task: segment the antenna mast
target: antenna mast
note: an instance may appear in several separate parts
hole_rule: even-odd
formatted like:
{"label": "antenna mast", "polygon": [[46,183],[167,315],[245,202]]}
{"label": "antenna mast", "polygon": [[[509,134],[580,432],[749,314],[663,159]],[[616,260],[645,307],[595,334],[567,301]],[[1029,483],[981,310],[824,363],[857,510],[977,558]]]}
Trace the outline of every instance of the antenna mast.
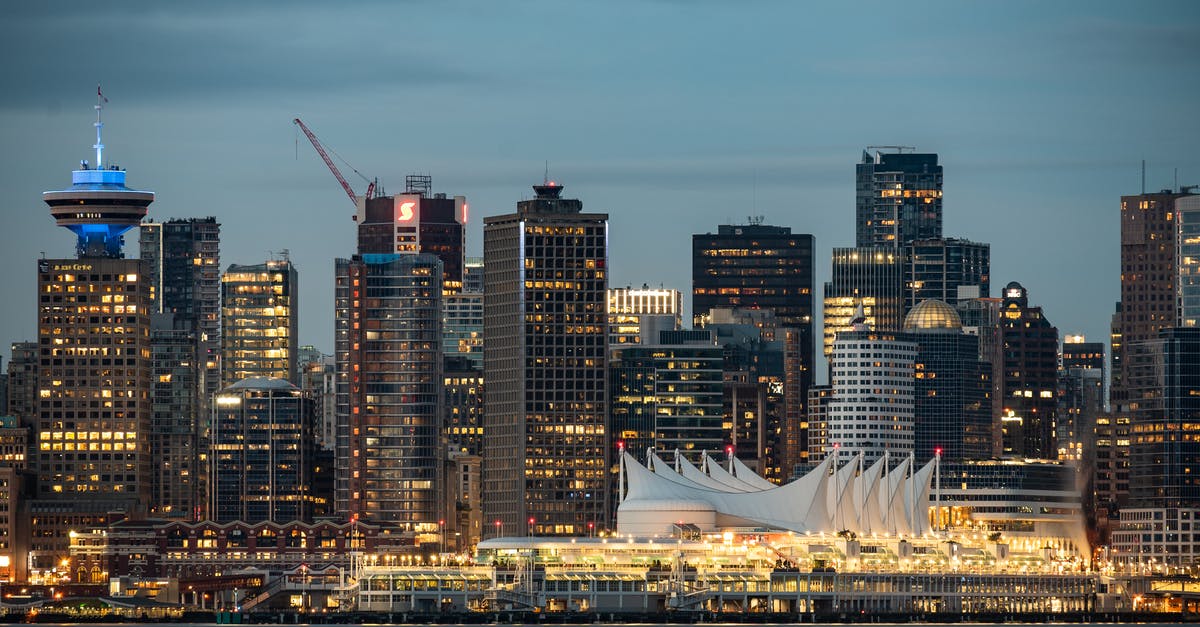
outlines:
{"label": "antenna mast", "polygon": [[103,103],[108,101],[102,94],[101,87],[98,82],[97,91],[97,104],[95,105],[96,115],[96,121],[94,125],[96,129],[96,144],[93,146],[96,151],[96,160],[95,165],[96,169],[102,169],[102,153],[104,146],[102,142],[102,129],[103,125],[101,115]]}

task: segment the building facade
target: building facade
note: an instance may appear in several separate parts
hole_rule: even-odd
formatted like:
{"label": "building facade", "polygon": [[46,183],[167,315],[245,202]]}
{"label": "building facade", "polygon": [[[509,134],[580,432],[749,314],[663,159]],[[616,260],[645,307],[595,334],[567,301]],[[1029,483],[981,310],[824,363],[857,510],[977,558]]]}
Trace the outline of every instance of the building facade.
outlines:
{"label": "building facade", "polygon": [[222,387],[227,387],[243,379],[254,377],[275,377],[298,383],[298,361],[297,357],[299,300],[298,272],[290,260],[285,258],[254,265],[230,265],[221,279],[222,309],[221,359]]}
{"label": "building facade", "polygon": [[672,316],[674,321],[673,329],[682,328],[682,293],[677,290],[662,288],[650,288],[646,284],[640,288],[609,288],[607,296],[607,310],[610,331],[609,344],[613,346],[636,343],[641,339],[641,321],[644,316]]}
{"label": "building facade", "polygon": [[484,511],[487,522],[496,521],[506,535],[581,535],[589,523],[606,527],[609,508],[608,473],[612,442],[606,427],[608,411],[607,214],[584,213],[582,201],[562,198],[562,186],[551,183],[534,186],[535,198],[519,202],[515,213],[485,218],[484,374],[488,387],[484,429]]}
{"label": "building facade", "polygon": [[849,331],[860,307],[867,323],[874,329],[885,331],[898,331],[902,325],[904,314],[904,257],[901,250],[880,246],[864,248],[833,248],[831,280],[824,286],[824,336],[823,353],[826,358],[830,356],[835,338],[840,332]]}
{"label": "building facade", "polygon": [[442,262],[432,254],[363,254],[350,259],[336,259],[335,356],[337,364],[337,432],[335,508],[343,517],[391,523],[415,535],[418,542],[441,541],[437,534],[442,511],[444,445],[441,441],[444,409],[441,337]]}
{"label": "building facade", "polygon": [[981,297],[988,297],[990,293],[990,245],[959,239],[919,239],[904,244],[904,284],[906,313],[918,304],[926,300],[938,300],[953,306],[957,304],[959,287],[976,286]]}
{"label": "building facade", "polygon": [[917,344],[905,333],[870,331],[860,318],[855,330],[839,333],[834,346],[832,362],[831,396],[828,402],[827,427],[829,446],[851,456],[861,453],[864,463],[872,464],[886,453],[899,459],[914,452],[915,439],[914,422],[915,363],[917,356]]}
{"label": "building facade", "polygon": [[1041,307],[1030,306],[1027,291],[1018,282],[1010,282],[1004,290],[1001,312],[1000,327],[1004,350],[1004,382],[1002,390],[1004,408],[1002,413],[1004,455],[1021,458],[1058,459],[1058,450],[1055,428],[1057,416],[1058,356],[1058,331],[1043,314]]}
{"label": "building facade", "polygon": [[405,194],[362,199],[357,213],[359,254],[406,254],[428,253],[435,256],[442,261],[443,274],[441,284],[444,295],[463,292],[465,229],[469,208],[464,196],[447,197],[445,193],[433,193],[430,175],[408,175]]}
{"label": "building facade", "polygon": [[311,419],[311,398],[296,386],[282,379],[265,377],[245,379],[220,391],[214,399],[211,436],[212,462],[210,519],[222,523],[238,521],[253,524],[264,522],[312,521],[314,508],[313,479],[315,448]]}
{"label": "building facade", "polygon": [[913,240],[938,239],[942,237],[942,198],[943,168],[938,163],[938,155],[931,153],[903,153],[904,147],[885,147],[899,150],[894,153],[884,153],[878,150],[873,155],[864,150],[861,161],[856,167],[856,247],[879,246],[897,248]]}
{"label": "building facade", "polygon": [[984,460],[992,457],[991,364],[980,360],[979,353],[979,337],[963,333],[961,321],[953,307],[941,301],[927,300],[914,307],[905,318],[904,331],[917,347],[917,356],[914,365],[914,451],[916,462],[924,463],[939,453],[944,461]]}

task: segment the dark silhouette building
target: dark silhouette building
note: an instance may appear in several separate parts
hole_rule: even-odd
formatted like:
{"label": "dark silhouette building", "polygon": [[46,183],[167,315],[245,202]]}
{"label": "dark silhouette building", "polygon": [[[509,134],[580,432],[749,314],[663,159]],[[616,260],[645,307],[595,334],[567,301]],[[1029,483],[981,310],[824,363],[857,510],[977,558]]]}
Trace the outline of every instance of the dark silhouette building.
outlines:
{"label": "dark silhouette building", "polygon": [[884,153],[877,150],[873,155],[864,150],[861,161],[856,167],[856,247],[883,246],[897,248],[913,240],[940,239],[942,235],[942,198],[943,168],[938,163],[937,153],[904,153],[905,147],[880,147],[898,149],[896,153]]}
{"label": "dark silhouette building", "polygon": [[1041,307],[1030,307],[1026,289],[1017,282],[1011,282],[1004,289],[1000,315],[1000,328],[1003,345],[1004,373],[1002,422],[1004,455],[1023,458],[1056,459],[1058,455],[1055,428],[1057,411],[1058,331],[1044,316]]}

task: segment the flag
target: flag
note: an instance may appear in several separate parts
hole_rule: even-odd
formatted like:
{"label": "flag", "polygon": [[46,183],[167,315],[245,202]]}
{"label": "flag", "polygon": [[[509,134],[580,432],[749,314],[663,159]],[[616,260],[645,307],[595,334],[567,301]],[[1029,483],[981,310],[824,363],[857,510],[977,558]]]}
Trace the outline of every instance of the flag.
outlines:
{"label": "flag", "polygon": [[97,93],[98,99],[104,103],[108,103],[108,98],[104,97],[101,91],[101,87],[98,83],[97,89]]}

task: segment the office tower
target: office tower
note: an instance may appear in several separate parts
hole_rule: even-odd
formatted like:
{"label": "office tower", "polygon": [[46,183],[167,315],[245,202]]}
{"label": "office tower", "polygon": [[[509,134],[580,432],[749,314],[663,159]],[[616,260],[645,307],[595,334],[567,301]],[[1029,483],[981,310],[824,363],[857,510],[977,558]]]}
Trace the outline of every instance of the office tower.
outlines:
{"label": "office tower", "polygon": [[443,409],[441,332],[442,262],[432,254],[366,254],[335,261],[335,357],[337,364],[338,427],[335,508],[343,517],[393,523],[416,536],[418,543],[437,542],[443,490],[442,463],[446,449],[441,443]]}
{"label": "office tower", "polygon": [[942,235],[942,197],[943,167],[937,164],[938,154],[903,153],[911,148],[894,146],[877,148],[896,149],[896,153],[884,153],[877,150],[873,156],[864,150],[861,161],[856,167],[856,247],[879,246],[897,248],[914,240],[940,239]]}
{"label": "office tower", "polygon": [[7,371],[7,404],[5,414],[16,417],[24,426],[35,427],[35,419],[38,408],[38,346],[36,342],[16,342],[11,344],[11,355]]}
{"label": "office tower", "polygon": [[831,397],[827,404],[827,437],[830,446],[849,456],[862,454],[864,463],[869,465],[887,453],[897,460],[914,452],[914,364],[917,357],[917,347],[908,334],[897,332],[871,331],[861,314],[854,321],[853,330],[839,333],[833,347],[832,360]]}
{"label": "office tower", "polygon": [[1116,518],[1121,505],[1128,502],[1130,479],[1130,453],[1132,433],[1131,426],[1132,421],[1129,413],[1108,412],[1097,416],[1095,431],[1095,446],[1092,494],[1097,527],[1102,535],[1108,530],[1109,521]]}
{"label": "office tower", "polygon": [[836,335],[852,329],[852,322],[860,306],[868,326],[881,331],[898,331],[902,325],[904,313],[904,257],[899,250],[887,247],[865,248],[833,248],[831,281],[824,285],[824,357],[829,358]]}
{"label": "office tower", "polygon": [[301,390],[311,398],[312,413],[310,417],[312,437],[315,443],[312,471],[313,518],[330,518],[335,516],[334,505],[334,488],[335,484],[337,416],[336,391],[336,363],[333,356],[324,354],[311,345],[300,346],[299,355],[301,378]]}
{"label": "office tower", "polygon": [[187,520],[202,519],[205,513],[208,466],[208,442],[199,440],[207,437],[208,418],[200,418],[202,369],[197,362],[197,343],[194,328],[187,320],[179,320],[174,313],[151,314],[152,387],[150,393],[152,417],[149,439],[153,472],[150,504],[152,512],[158,517],[181,517]]}
{"label": "office tower", "polygon": [[[1125,366],[1127,347],[1132,344],[1155,339],[1160,329],[1187,325],[1180,316],[1190,316],[1194,302],[1180,298],[1193,291],[1193,262],[1189,259],[1176,259],[1192,249],[1191,235],[1195,222],[1195,214],[1180,216],[1181,209],[1194,207],[1195,197],[1190,187],[1177,193],[1170,190],[1121,197],[1121,296],[1113,322],[1113,337],[1111,398],[1114,405],[1119,408],[1134,400],[1129,397],[1125,380],[1128,375]],[[1184,242],[1179,241],[1180,232],[1184,232]],[[1181,201],[1187,201],[1182,207],[1178,206]]]}
{"label": "office tower", "polygon": [[938,300],[953,306],[957,303],[959,286],[978,286],[980,296],[987,297],[990,292],[990,245],[958,239],[921,239],[904,244],[904,273],[905,313],[925,300]]}
{"label": "office tower", "polygon": [[221,302],[219,258],[220,225],[213,216],[206,218],[175,219],[160,223],[145,222],[140,225],[140,249],[155,295],[154,311],[175,314],[175,324],[194,332],[196,338],[202,389],[199,394],[206,412],[212,395],[220,388],[220,366],[218,362],[220,345]]}
{"label": "office tower", "polygon": [[1056,429],[1059,457],[1066,459],[1084,460],[1089,466],[1094,457],[1096,419],[1105,409],[1104,387],[1106,375],[1105,345],[1099,342],[1087,342],[1083,335],[1066,335],[1063,339],[1060,357],[1057,422]]}
{"label": "office tower", "polygon": [[1004,356],[1003,336],[1000,323],[1002,299],[998,298],[981,297],[978,286],[963,286],[959,288],[956,309],[963,324],[964,333],[979,336],[979,356],[980,360],[991,365],[990,375],[991,387],[990,397],[993,435],[991,457],[1000,457],[1003,451],[1002,422],[1004,403],[1003,387],[1004,383]]}
{"label": "office tower", "polygon": [[[784,326],[771,310],[715,309],[710,311],[707,329],[715,332],[717,342],[724,352],[724,380],[731,385],[726,391],[728,398],[737,388],[732,384],[748,384],[757,387],[756,400],[750,419],[755,425],[755,436],[750,438],[746,423],[737,429],[731,397],[726,399],[726,422],[731,430],[727,437],[741,447],[738,456],[766,479],[779,483],[790,477],[790,467],[805,460],[807,454],[801,451],[798,457],[787,458],[785,451],[788,434],[797,439],[797,447],[802,451],[806,448],[807,426],[804,421],[804,401],[806,397],[807,359],[802,355],[799,329]],[[745,389],[739,396],[744,400],[752,396]]]}
{"label": "office tower", "polygon": [[463,282],[463,291],[471,293],[483,293],[484,289],[483,275],[484,271],[483,259],[476,257],[467,257],[464,265]]}
{"label": "office tower", "polygon": [[361,199],[356,220],[358,224],[358,253],[362,255],[371,254],[405,254],[428,253],[436,256],[443,262],[443,275],[441,283],[444,294],[456,293],[463,290],[465,235],[468,205],[464,196],[447,197],[444,193],[432,193],[431,176],[410,174],[406,179],[406,192],[401,195]]}
{"label": "office tower", "polygon": [[448,443],[451,449],[472,456],[479,456],[483,448],[483,432],[485,389],[482,367],[476,365],[473,361],[460,356],[445,357],[444,375],[445,415],[442,428],[444,441]]}
{"label": "office tower", "polygon": [[640,457],[650,447],[670,454],[677,450],[699,464],[703,452],[717,453],[723,451],[731,433],[723,418],[723,349],[715,343],[711,330],[649,330],[636,342],[614,349],[610,365],[613,394],[611,402],[611,436],[623,443],[625,449]]}
{"label": "office tower", "polygon": [[[1177,247],[1176,262],[1179,278],[1179,312],[1178,327],[1195,327],[1200,325],[1200,195],[1187,195],[1175,199],[1177,230]],[[1185,187],[1181,191],[1190,193],[1195,187]]]}
{"label": "office tower", "polygon": [[1119,528],[1113,532],[1113,545],[1117,555],[1142,560],[1153,559],[1169,566],[1193,567],[1200,558],[1200,539],[1186,532],[1200,517],[1200,485],[1193,475],[1200,464],[1200,442],[1192,435],[1200,431],[1200,398],[1195,391],[1200,388],[1200,328],[1165,328],[1152,340],[1128,343],[1126,347],[1126,384],[1130,399],[1131,433],[1129,503],[1121,508]]}
{"label": "office tower", "polygon": [[97,103],[96,167],[84,163],[72,175],[72,187],[42,194],[57,223],[76,234],[76,259],[37,259],[38,327],[38,394],[35,427],[39,445],[29,462],[37,480],[36,501],[30,504],[33,540],[29,565],[40,573],[56,567],[68,552],[68,530],[107,522],[110,512],[144,513],[151,487],[150,430],[150,321],[152,289],[140,260],[123,258],[123,234],[144,219],[155,194],[127,188],[125,171],[103,162],[100,111]]}
{"label": "office tower", "polygon": [[257,377],[281,378],[292,382],[297,381],[298,294],[298,271],[286,257],[255,265],[230,265],[221,279],[221,379],[224,388],[246,378]]}
{"label": "office tower", "polygon": [[483,365],[483,310],[484,296],[482,292],[443,293],[443,324],[442,351],[447,358],[460,357],[467,359],[476,367],[481,369]]}
{"label": "office tower", "polygon": [[0,415],[0,582],[24,582],[26,578],[28,523],[23,515],[24,500],[22,494],[23,476],[27,463],[27,448],[29,441],[30,430],[15,417]]}
{"label": "office tower", "polygon": [[809,391],[806,417],[808,424],[808,452],[807,459],[811,461],[820,461],[833,450],[832,443],[829,439],[828,410],[833,391],[832,386],[828,385],[813,386]]}
{"label": "office tower", "polygon": [[1004,429],[1003,443],[1005,456],[1045,459],[1057,459],[1057,450],[1055,427],[1057,409],[1058,331],[1044,316],[1041,307],[1029,306],[1027,291],[1018,282],[1010,282],[1004,289],[1001,311],[1000,324],[1004,353],[1003,414],[1001,418]]}
{"label": "office tower", "polygon": [[793,234],[789,227],[764,225],[758,220],[746,225],[719,225],[717,234],[694,234],[692,240],[692,298],[693,324],[698,327],[705,325],[705,316],[713,308],[774,310],[781,326],[793,327],[800,331],[801,352],[805,360],[802,387],[805,391],[812,382],[814,257],[814,237],[808,234]]}
{"label": "office tower", "polygon": [[637,343],[640,339],[641,320],[643,316],[671,316],[674,320],[673,329],[680,329],[682,325],[682,294],[677,290],[662,288],[651,288],[645,284],[640,288],[609,288],[607,296],[607,308],[610,335],[609,344],[614,346],[622,344]]}
{"label": "office tower", "polygon": [[914,438],[916,463],[923,464],[941,450],[943,462],[988,459],[992,457],[993,423],[991,401],[991,364],[980,360],[978,336],[964,333],[962,323],[955,309],[942,301],[926,300],[913,307],[905,319],[904,331],[917,348],[917,356],[914,365]]}
{"label": "office tower", "polygon": [[552,182],[534,186],[535,198],[519,202],[515,213],[486,218],[484,232],[485,286],[485,378],[488,387],[484,429],[484,511],[487,522],[497,521],[507,535],[577,535],[585,533],[589,522],[601,528],[608,527],[608,473],[612,442],[606,429],[607,409],[607,214],[583,213],[582,201],[561,198],[563,187]]}
{"label": "office tower", "polygon": [[238,521],[247,523],[300,521],[311,522],[313,512],[312,467],[315,444],[311,427],[311,399],[298,387],[282,379],[252,376],[222,390],[214,398],[211,433],[212,465],[210,519],[223,523]]}

